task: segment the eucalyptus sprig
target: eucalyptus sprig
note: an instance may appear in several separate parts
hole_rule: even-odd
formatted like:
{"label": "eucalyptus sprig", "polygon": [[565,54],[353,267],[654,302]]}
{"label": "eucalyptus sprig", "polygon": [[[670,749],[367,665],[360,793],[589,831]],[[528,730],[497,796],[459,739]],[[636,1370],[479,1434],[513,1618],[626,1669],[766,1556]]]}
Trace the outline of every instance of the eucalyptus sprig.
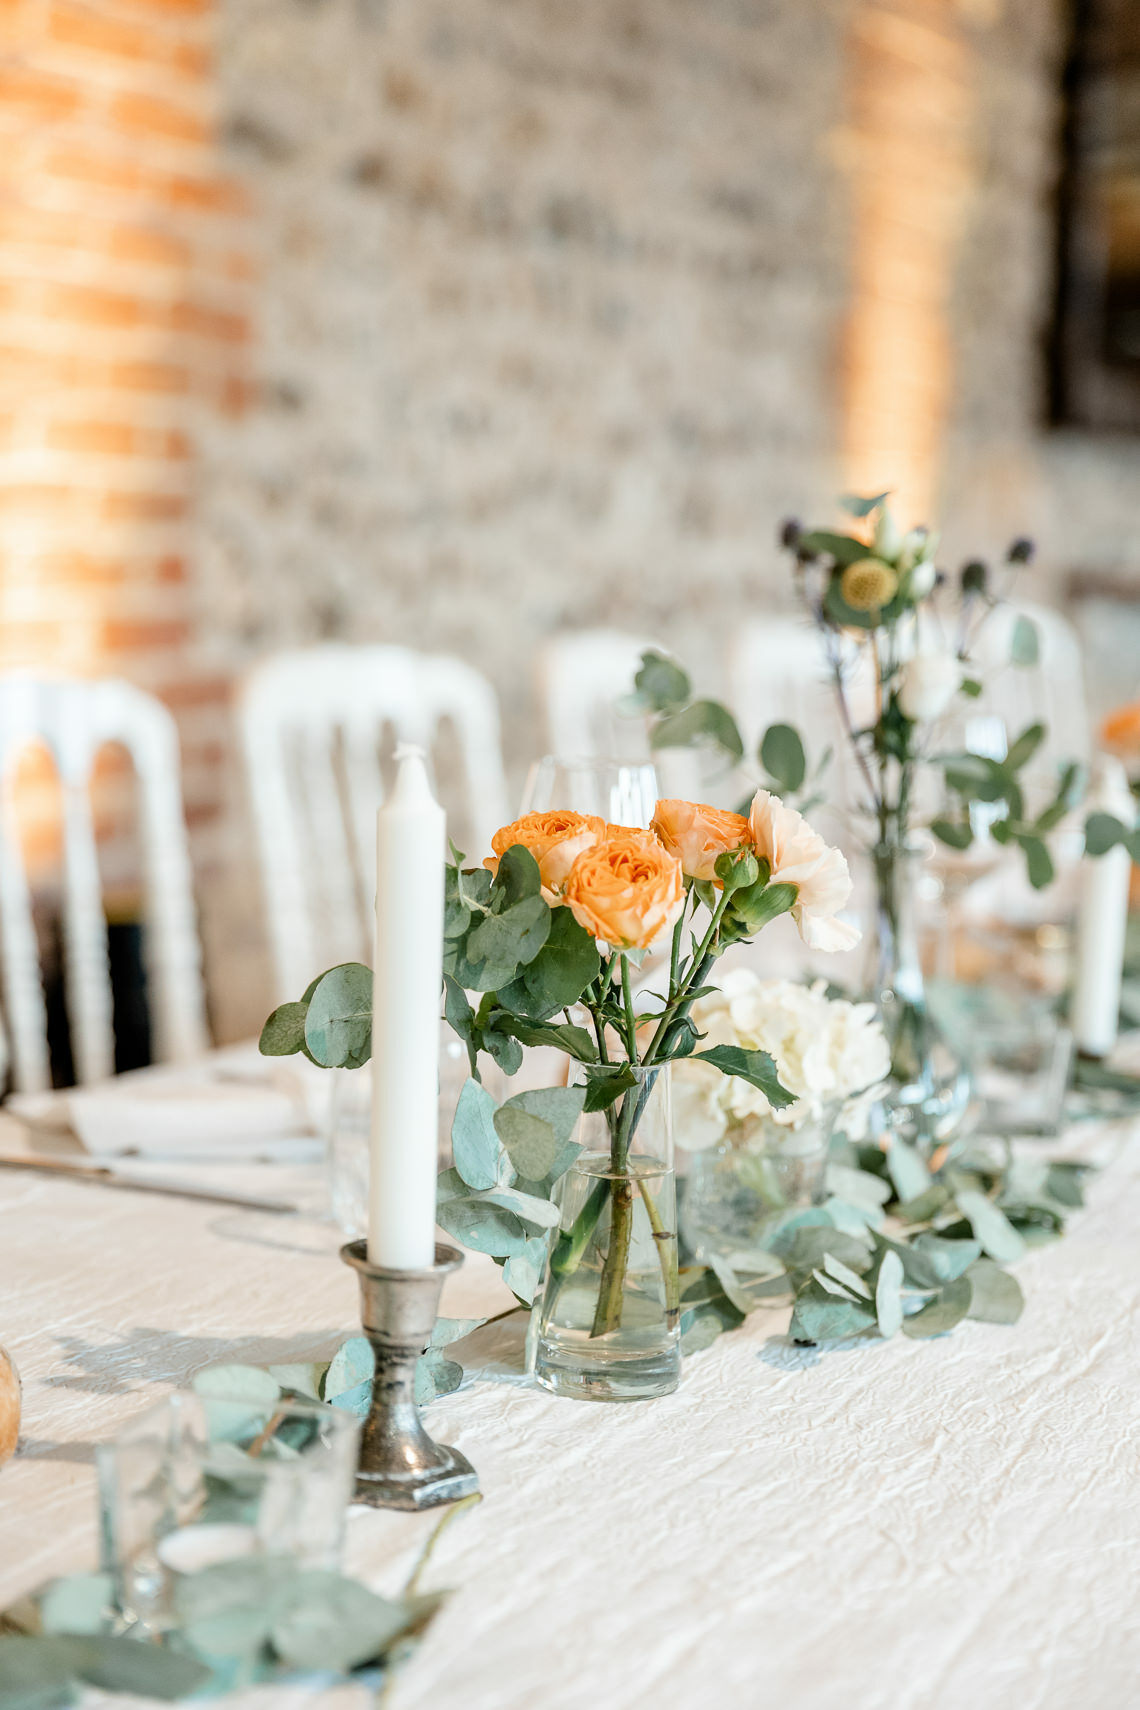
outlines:
{"label": "eucalyptus sprig", "polygon": [[915,1148],[896,1141],[888,1151],[838,1142],[826,1173],[826,1201],[789,1216],[766,1243],[766,1252],[738,1259],[735,1271],[725,1263],[682,1270],[683,1346],[690,1352],[743,1323],[774,1289],[774,1272],[792,1285],[794,1302],[789,1334],[793,1341],[808,1344],[856,1338],[889,1338],[900,1332],[917,1340],[945,1334],[966,1318],[1008,1325],[1017,1322],[1025,1303],[1019,1282],[1008,1268],[1035,1245],[1060,1236],[1071,1213],[1084,1204],[1083,1184],[1089,1166],[1073,1162],[1013,1157],[1000,1162],[985,1154],[948,1148],[932,1169]]}

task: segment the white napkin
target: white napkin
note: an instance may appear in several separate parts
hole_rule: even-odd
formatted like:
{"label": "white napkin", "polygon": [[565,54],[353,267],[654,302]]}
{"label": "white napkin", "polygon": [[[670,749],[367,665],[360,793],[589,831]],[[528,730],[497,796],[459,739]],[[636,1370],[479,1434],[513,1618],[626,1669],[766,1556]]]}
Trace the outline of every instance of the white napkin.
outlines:
{"label": "white napkin", "polygon": [[152,1158],[191,1157],[201,1160],[299,1162],[319,1157],[323,1144],[320,1135],[329,1083],[323,1071],[313,1070],[316,1081],[288,1065],[259,1058],[254,1047],[242,1046],[215,1052],[193,1064],[158,1066],[122,1075],[96,1086],[49,1094],[15,1096],[7,1101],[7,1110],[35,1126],[70,1129],[94,1158],[136,1156]]}

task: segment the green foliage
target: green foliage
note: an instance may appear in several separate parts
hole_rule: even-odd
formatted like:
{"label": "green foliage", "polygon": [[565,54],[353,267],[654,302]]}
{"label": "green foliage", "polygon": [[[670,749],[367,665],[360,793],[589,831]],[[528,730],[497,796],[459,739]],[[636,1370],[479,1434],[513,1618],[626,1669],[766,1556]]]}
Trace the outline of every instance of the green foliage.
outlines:
{"label": "green foliage", "polygon": [[545,1021],[560,1011],[574,1006],[601,972],[601,961],[595,940],[576,920],[568,907],[554,909],[546,942],[534,959],[497,990],[500,1007],[532,1021]]}
{"label": "green foliage", "polygon": [[684,669],[674,660],[654,650],[643,653],[640,667],[635,676],[635,697],[640,710],[663,714],[685,705],[691,697],[691,681]]}
{"label": "green foliage", "polygon": [[733,763],[739,762],[744,756],[744,744],[736,721],[728,709],[718,702],[708,699],[692,701],[681,709],[664,714],[650,728],[650,743],[655,750],[680,747],[705,747],[721,752]]}
{"label": "green foliage", "polygon": [[874,496],[862,496],[851,494],[841,495],[838,501],[841,508],[851,515],[859,519],[864,519],[885,503],[890,496],[890,489]]}
{"label": "green foliage", "polygon": [[[1083,1203],[1084,1165],[1017,1157],[1004,1168],[960,1141],[935,1173],[915,1150],[896,1141],[885,1155],[876,1147],[854,1148],[839,1140],[825,1175],[830,1197],[824,1204],[791,1213],[765,1243],[768,1251],[782,1266],[793,1289],[792,1341],[812,1343],[904,1334],[917,1340],[947,1334],[967,1318],[1005,1326],[1017,1322],[1025,1302],[1017,1279],[1004,1267],[1022,1257],[1029,1242],[1060,1236],[1068,1213]],[[685,1270],[681,1304],[693,1303],[686,1351],[707,1346],[721,1331],[736,1328],[755,1302],[725,1282],[724,1265]]]}
{"label": "green foliage", "polygon": [[760,1050],[747,1050],[738,1046],[722,1045],[697,1054],[693,1060],[711,1064],[724,1074],[743,1079],[762,1092],[774,1110],[784,1109],[795,1102],[795,1095],[788,1092],[780,1083],[776,1063],[768,1052]]}
{"label": "green foliage", "polygon": [[790,794],[799,790],[805,779],[807,768],[806,756],[802,740],[795,728],[787,724],[777,723],[768,727],[760,744],[760,761],[779,789]]}
{"label": "green foliage", "polygon": [[1127,826],[1114,816],[1101,810],[1089,815],[1085,825],[1085,846],[1088,854],[1095,857],[1105,854],[1118,845],[1123,845],[1134,862],[1140,862],[1140,829]]}
{"label": "green foliage", "polygon": [[358,1068],[367,1062],[371,1054],[372,1000],[373,979],[371,970],[358,963],[348,963],[332,969],[317,982],[309,1001],[304,1024],[306,1046],[314,1061],[326,1067]]}

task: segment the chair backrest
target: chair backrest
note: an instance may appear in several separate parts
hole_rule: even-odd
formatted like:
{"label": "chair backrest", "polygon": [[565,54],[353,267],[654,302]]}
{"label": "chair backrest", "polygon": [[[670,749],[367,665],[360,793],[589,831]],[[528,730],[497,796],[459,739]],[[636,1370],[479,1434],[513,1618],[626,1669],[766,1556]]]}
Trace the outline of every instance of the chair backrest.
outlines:
{"label": "chair backrest", "polygon": [[654,761],[661,795],[696,798],[702,793],[700,760],[694,752],[682,749],[650,750],[647,719],[622,712],[621,699],[632,692],[643,652],[660,644],[619,631],[596,629],[558,635],[547,642],[538,656],[538,687],[544,710],[550,754],[564,760],[614,759],[620,761]]}
{"label": "chair backrest", "polygon": [[76,1076],[81,1085],[108,1077],[114,1072],[113,1003],[90,785],[98,750],[114,742],[129,753],[137,777],[146,907],[145,951],[155,1060],[179,1060],[199,1054],[208,1044],[188,844],[182,807],[178,734],[172,716],[158,700],[124,681],[48,679],[20,675],[0,680],[0,954],[15,1086],[23,1092],[51,1087],[46,1010],[28,880],[16,817],[15,774],[21,754],[39,744],[49,751],[58,773],[62,802],[65,984]]}
{"label": "chair backrest", "polygon": [[463,661],[394,647],[329,644],[280,654],[252,669],[239,700],[238,715],[248,774],[278,999],[296,998],[329,961],[371,957],[370,925],[375,887],[375,813],[384,796],[382,749],[385,741],[416,743],[431,754],[448,728],[453,734],[464,809],[462,829],[451,813],[453,836],[470,836],[470,850],[489,851],[491,835],[508,817],[497,699],[485,677]]}
{"label": "chair backrest", "polygon": [[626,633],[601,628],[559,635],[546,643],[538,657],[539,685],[547,725],[548,753],[568,758],[608,757],[634,761],[649,757],[644,720],[621,715],[617,702],[631,691],[642,653],[653,644]]}
{"label": "chair backrest", "polygon": [[[749,753],[753,755],[766,729],[774,723],[789,723],[799,731],[808,753],[809,764],[817,764],[826,748],[836,749],[842,737],[834,683],[821,635],[807,618],[779,615],[741,626],[730,642],[727,663],[729,697]],[[866,650],[840,642],[845,648],[848,700],[856,722],[867,722],[873,714],[873,685]]]}
{"label": "chair backrest", "polygon": [[[997,606],[981,627],[972,650],[984,688],[976,704],[976,712],[1000,717],[1011,740],[1031,723],[1044,722],[1048,735],[1034,762],[1036,769],[1056,761],[1071,759],[1088,760],[1091,748],[1091,724],[1085,688],[1082,648],[1077,628],[1053,608],[1022,602]],[[1032,620],[1038,635],[1038,660],[1032,667],[1009,664],[1014,629],[1020,616]]]}

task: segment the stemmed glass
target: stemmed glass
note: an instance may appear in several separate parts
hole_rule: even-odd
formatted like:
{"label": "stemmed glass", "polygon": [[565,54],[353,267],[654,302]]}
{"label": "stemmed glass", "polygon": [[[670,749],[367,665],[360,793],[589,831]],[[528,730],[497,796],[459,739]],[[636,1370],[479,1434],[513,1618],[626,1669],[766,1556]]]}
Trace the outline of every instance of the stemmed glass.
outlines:
{"label": "stemmed glass", "polygon": [[570,759],[547,755],[531,765],[520,810],[523,814],[561,809],[600,816],[610,823],[648,829],[658,798],[658,781],[653,763],[602,758]]}

